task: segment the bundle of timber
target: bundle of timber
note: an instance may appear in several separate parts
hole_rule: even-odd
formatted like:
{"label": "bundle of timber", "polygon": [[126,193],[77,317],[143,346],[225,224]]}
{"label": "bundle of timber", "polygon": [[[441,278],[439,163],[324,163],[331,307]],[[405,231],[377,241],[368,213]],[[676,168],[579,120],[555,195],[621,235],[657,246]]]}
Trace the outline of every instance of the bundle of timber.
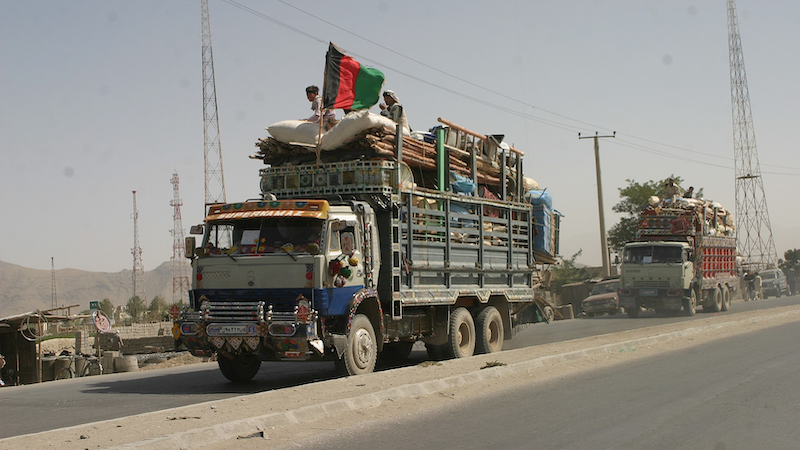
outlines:
{"label": "bundle of timber", "polygon": [[[319,144],[315,145],[306,140],[292,140],[284,134],[259,139],[255,144],[258,150],[253,157],[273,166],[296,165],[316,162],[318,153],[321,161],[326,163],[353,160],[366,160],[375,159],[396,160],[395,133],[394,123],[383,117],[364,111],[348,114],[341,122],[319,137]],[[484,136],[440,119],[448,128],[445,147],[449,156],[449,171],[469,177],[472,152],[475,152],[478,183],[493,186],[499,186],[501,173],[501,155],[503,151],[514,152],[517,158],[523,153],[504,144],[501,136]],[[426,173],[436,170],[436,147],[424,133],[403,134],[402,160],[415,172],[415,179],[436,179]],[[505,172],[510,180],[515,178],[516,167],[511,163]],[[280,122],[268,127],[271,132]]]}

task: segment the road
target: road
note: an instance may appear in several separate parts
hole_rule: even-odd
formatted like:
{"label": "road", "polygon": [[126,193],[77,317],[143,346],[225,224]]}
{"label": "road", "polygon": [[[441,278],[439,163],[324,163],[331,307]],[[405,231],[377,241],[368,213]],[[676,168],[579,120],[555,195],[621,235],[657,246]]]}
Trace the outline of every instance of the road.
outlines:
{"label": "road", "polygon": [[[331,363],[265,363],[253,383],[239,384],[228,383],[219,372],[215,364],[200,364],[153,371],[145,371],[68,380],[0,389],[0,403],[4,418],[0,423],[0,438],[14,436],[147,412],[284,388],[339,377]],[[637,320],[623,316],[610,316],[571,320],[529,326],[505,343],[507,349],[519,348],[682,321],[698,320],[709,316],[703,312],[693,317],[678,316],[662,317],[646,311]],[[732,312],[799,304],[800,296],[755,302],[734,302]],[[418,364],[428,358],[424,351],[414,351],[406,365]],[[389,370],[393,366],[381,365],[379,370]]]}
{"label": "road", "polygon": [[797,388],[800,366],[800,328],[794,323],[708,343],[685,351],[671,352],[597,370],[584,371],[577,375],[547,383],[529,382],[497,394],[452,402],[444,407],[407,414],[391,420],[376,420],[293,443],[290,448],[341,450],[351,449],[356,441],[359,447],[384,449],[433,448],[482,449],[488,448],[649,449],[796,449],[800,438],[800,392]]}

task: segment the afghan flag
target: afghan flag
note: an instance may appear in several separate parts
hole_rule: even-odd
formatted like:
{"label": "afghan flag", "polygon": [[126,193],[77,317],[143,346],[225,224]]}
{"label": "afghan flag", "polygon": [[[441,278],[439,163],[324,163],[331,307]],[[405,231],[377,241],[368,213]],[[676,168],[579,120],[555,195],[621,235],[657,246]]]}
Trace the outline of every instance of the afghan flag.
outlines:
{"label": "afghan flag", "polygon": [[380,96],[380,91],[385,78],[382,72],[376,69],[364,67],[358,62],[343,53],[343,51],[331,42],[326,57],[325,78],[323,88],[323,109],[335,109],[340,108],[350,110],[368,109],[378,103]]}

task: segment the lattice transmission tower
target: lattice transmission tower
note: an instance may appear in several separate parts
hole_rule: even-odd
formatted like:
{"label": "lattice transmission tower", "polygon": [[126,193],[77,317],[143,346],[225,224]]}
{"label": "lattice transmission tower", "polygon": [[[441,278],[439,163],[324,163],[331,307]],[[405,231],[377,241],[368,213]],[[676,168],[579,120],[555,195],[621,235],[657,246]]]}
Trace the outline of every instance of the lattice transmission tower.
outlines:
{"label": "lattice transmission tower", "polygon": [[201,4],[202,12],[202,57],[203,91],[204,141],[205,191],[205,200],[204,217],[208,206],[213,204],[226,202],[226,198],[219,128],[212,47],[208,5],[208,0],[202,0]]}
{"label": "lattice transmission tower", "polygon": [[142,257],[142,250],[139,243],[138,222],[138,212],[136,196],[136,190],[133,191],[133,212],[132,216],[134,223],[134,247],[132,248],[133,260],[133,272],[132,276],[133,284],[133,296],[138,296],[142,302],[147,303],[144,281],[144,269]]}
{"label": "lattice transmission tower", "polygon": [[51,308],[55,309],[58,305],[57,304],[57,297],[56,282],[54,264],[54,259],[55,258],[51,257]]}
{"label": "lattice transmission tower", "polygon": [[173,237],[173,255],[171,259],[171,265],[173,280],[173,295],[172,299],[173,303],[188,302],[189,279],[187,274],[187,270],[185,256],[184,233],[182,225],[181,211],[182,201],[179,194],[179,178],[177,172],[174,172],[171,181],[173,188],[173,199],[169,202],[173,209],[173,229],[171,233]]}
{"label": "lattice transmission tower", "polygon": [[735,168],[737,244],[739,252],[744,259],[744,268],[757,270],[769,267],[776,267],[777,258],[759,163],[754,129],[751,112],[749,94],[735,4],[734,0],[727,0],[729,39],[729,56],[731,83],[731,96],[733,123],[733,134],[735,161]]}

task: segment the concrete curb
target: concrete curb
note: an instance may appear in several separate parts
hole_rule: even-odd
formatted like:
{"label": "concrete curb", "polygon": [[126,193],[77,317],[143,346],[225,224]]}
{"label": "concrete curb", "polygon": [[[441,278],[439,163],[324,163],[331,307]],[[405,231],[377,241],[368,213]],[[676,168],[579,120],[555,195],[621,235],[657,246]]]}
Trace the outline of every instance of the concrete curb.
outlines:
{"label": "concrete curb", "polygon": [[[700,326],[653,336],[593,347],[562,354],[539,357],[526,361],[469,372],[440,379],[405,385],[358,396],[245,419],[236,420],[179,432],[110,448],[118,450],[144,448],[158,450],[190,449],[244,437],[266,437],[266,429],[312,422],[346,412],[367,408],[374,408],[389,401],[435,394],[452,388],[465,386],[483,381],[526,372],[548,364],[573,361],[600,354],[621,351],[625,349],[646,346],[709,331],[753,322],[753,318],[744,319]],[[760,316],[758,320],[787,317],[800,314],[800,309],[775,314]],[[164,415],[162,411],[157,413],[147,413]]]}

